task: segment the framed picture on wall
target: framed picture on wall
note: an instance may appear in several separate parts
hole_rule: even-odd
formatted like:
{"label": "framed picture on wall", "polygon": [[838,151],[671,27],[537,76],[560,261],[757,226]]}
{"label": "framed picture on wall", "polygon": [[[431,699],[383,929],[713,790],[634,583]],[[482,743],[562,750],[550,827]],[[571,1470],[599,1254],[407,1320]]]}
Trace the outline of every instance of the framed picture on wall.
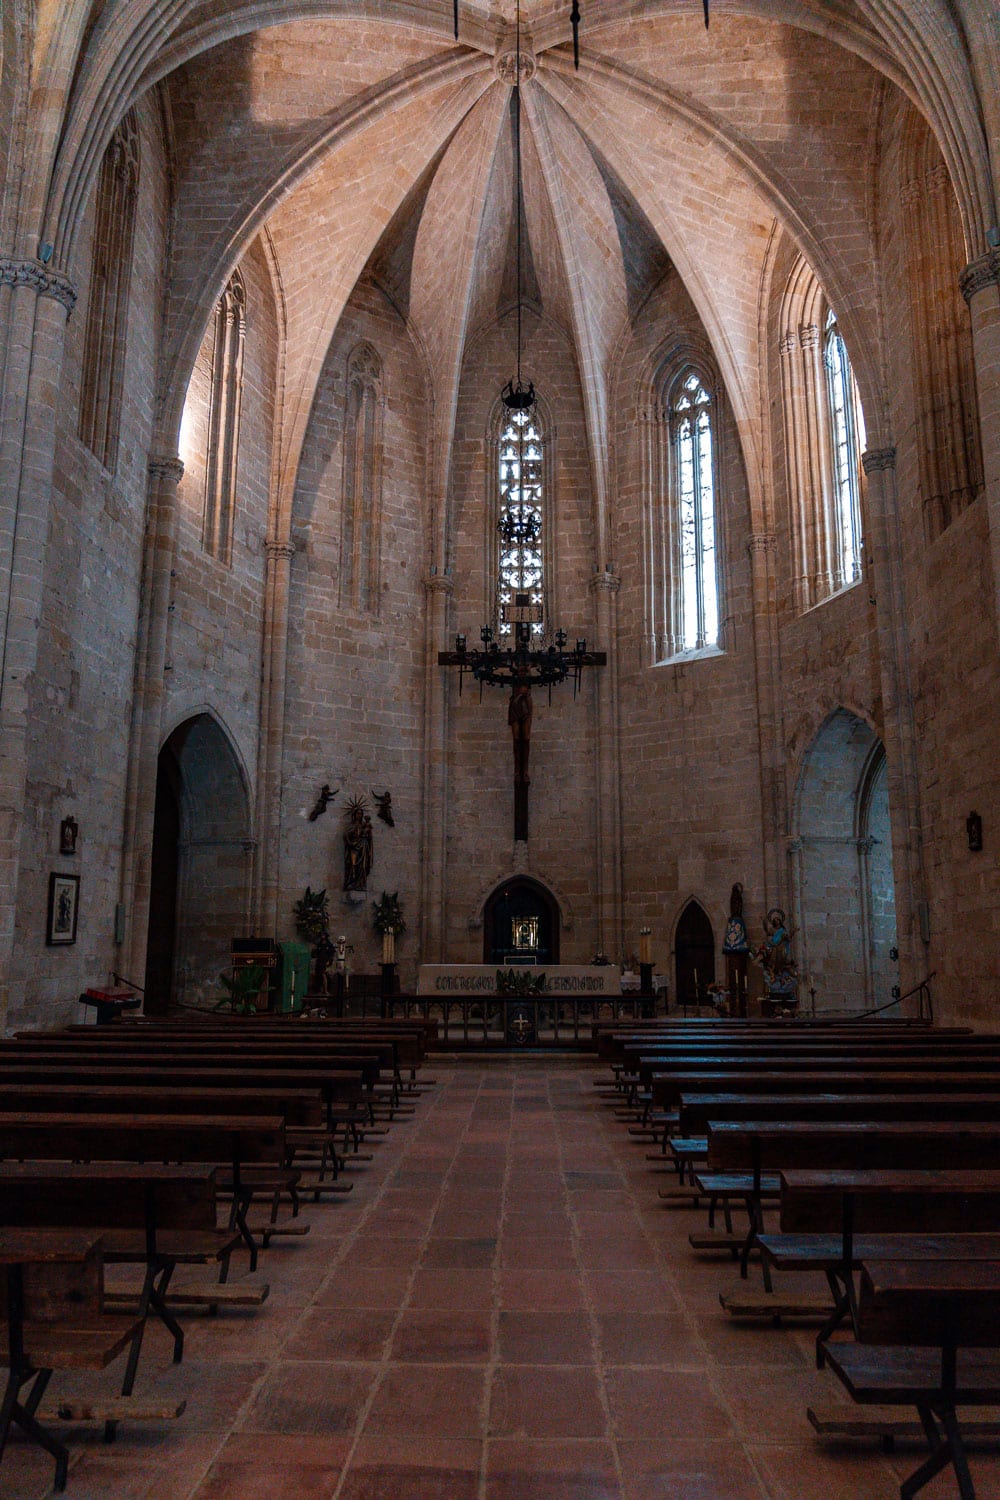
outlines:
{"label": "framed picture on wall", "polygon": [[49,885],[46,942],[49,946],[72,945],[77,939],[78,904],[80,879],[79,875],[51,872],[49,879]]}

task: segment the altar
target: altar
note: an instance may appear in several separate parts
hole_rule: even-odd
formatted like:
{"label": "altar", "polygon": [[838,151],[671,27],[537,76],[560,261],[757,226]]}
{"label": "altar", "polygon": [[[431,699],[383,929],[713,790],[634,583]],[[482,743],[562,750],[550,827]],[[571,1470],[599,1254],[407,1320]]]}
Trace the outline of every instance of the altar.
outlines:
{"label": "altar", "polygon": [[[552,964],[536,968],[522,963],[514,966],[513,972],[524,976],[524,989],[536,989],[534,981],[544,981],[539,992],[546,996],[589,998],[619,996],[622,988],[621,977],[616,966]],[[463,965],[422,964],[418,972],[417,995],[456,998],[464,996],[493,995],[503,992],[500,976],[511,972],[511,967],[493,964]]]}
{"label": "altar", "polygon": [[[654,997],[622,993],[621,977],[616,966],[563,965],[502,967],[495,965],[424,965],[419,969],[417,994],[387,997],[382,1001],[385,1016],[417,1016],[438,1021],[438,1037],[445,1045],[516,1048],[543,1046],[591,1045],[591,1026],[596,1019],[636,1019],[653,1012]],[[505,991],[510,982],[535,992],[520,994]]]}

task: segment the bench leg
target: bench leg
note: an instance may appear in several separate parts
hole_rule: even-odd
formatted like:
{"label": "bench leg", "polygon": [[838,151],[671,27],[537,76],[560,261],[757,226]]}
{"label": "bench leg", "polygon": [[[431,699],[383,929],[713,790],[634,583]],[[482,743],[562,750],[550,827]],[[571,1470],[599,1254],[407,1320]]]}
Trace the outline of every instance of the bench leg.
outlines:
{"label": "bench leg", "polygon": [[[32,1371],[29,1366],[18,1370],[10,1370],[0,1410],[0,1461],[5,1450],[11,1427],[15,1423],[55,1460],[54,1491],[61,1492],[66,1488],[68,1472],[68,1450],[45,1430],[33,1415],[49,1382],[51,1371]],[[33,1374],[34,1381],[25,1403],[18,1402],[17,1395],[20,1388]]]}
{"label": "bench leg", "polygon": [[[900,1489],[901,1500],[911,1500],[938,1473],[952,1461],[954,1456],[951,1442],[942,1440],[933,1413],[926,1406],[918,1406],[918,1411],[931,1451],[929,1458],[902,1483]],[[959,1478],[961,1500],[975,1500],[970,1477],[968,1490],[961,1488],[961,1475]],[[965,1472],[968,1477],[968,1468],[965,1464]],[[954,1412],[950,1414],[954,1422]],[[961,1458],[964,1464],[964,1451]],[[959,1470],[956,1463],[956,1475]],[[947,1418],[945,1424],[947,1431]]]}
{"label": "bench leg", "polygon": [[816,1337],[816,1366],[820,1371],[825,1365],[825,1354],[822,1345],[842,1323],[850,1311],[850,1299],[848,1293],[842,1287],[836,1270],[827,1269],[825,1273],[834,1303],[833,1311],[828,1319],[819,1330]]}
{"label": "bench leg", "polygon": [[975,1491],[955,1411],[951,1408],[941,1413],[941,1419],[946,1432],[951,1453],[952,1462],[957,1478],[961,1500],[975,1500]]}

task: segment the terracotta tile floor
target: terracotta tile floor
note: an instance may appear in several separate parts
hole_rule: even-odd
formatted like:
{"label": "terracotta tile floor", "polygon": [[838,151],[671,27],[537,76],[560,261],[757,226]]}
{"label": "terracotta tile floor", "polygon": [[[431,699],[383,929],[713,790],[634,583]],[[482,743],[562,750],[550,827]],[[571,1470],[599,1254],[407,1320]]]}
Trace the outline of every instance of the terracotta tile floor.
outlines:
{"label": "terracotta tile floor", "polygon": [[[702,1217],[659,1204],[657,1174],[592,1085],[597,1074],[588,1059],[523,1057],[431,1061],[436,1084],[373,1150],[375,1160],[356,1171],[352,1197],[304,1209],[312,1233],[272,1247],[257,1275],[272,1286],[268,1303],[252,1314],[190,1319],[184,1364],[174,1368],[163,1333],[149,1329],[138,1395],[188,1397],[186,1415],[168,1428],[127,1428],[109,1449],[92,1430],[71,1433],[70,1500],[559,1500],[891,1500],[922,1454],[915,1444],[886,1457],[869,1445],[822,1445],[805,1421],[806,1404],[842,1399],[834,1377],[815,1371],[809,1331],[733,1325],[719,1309],[719,1292],[736,1281],[730,1261],[690,1252],[686,1234]],[[50,1492],[51,1462],[15,1439],[0,1471],[3,1500],[38,1500]],[[972,1455],[980,1500],[1000,1497],[1000,1453],[985,1447]],[[944,1475],[922,1493],[929,1500],[956,1494],[954,1479]]]}

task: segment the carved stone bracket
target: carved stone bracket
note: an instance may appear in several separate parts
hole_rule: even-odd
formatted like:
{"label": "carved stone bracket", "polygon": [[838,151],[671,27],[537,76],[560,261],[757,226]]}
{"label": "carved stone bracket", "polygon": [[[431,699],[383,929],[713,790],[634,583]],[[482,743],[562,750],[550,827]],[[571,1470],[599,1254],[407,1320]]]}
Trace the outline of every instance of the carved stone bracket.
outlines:
{"label": "carved stone bracket", "polygon": [[1000,249],[991,249],[987,254],[970,263],[960,275],[959,284],[963,296],[968,303],[979,292],[991,286],[1000,285]]}
{"label": "carved stone bracket", "polygon": [[862,456],[862,465],[866,474],[885,471],[895,469],[897,451],[894,445],[882,449],[866,451]]}
{"label": "carved stone bracket", "polygon": [[178,485],[184,473],[184,463],[177,455],[152,455],[148,461],[148,472],[153,479],[167,479]]}
{"label": "carved stone bracket", "polygon": [[267,541],[266,546],[267,557],[272,561],[285,560],[290,560],[294,557],[296,550],[295,544],[290,542],[281,542]]}
{"label": "carved stone bracket", "polygon": [[592,575],[589,586],[593,592],[605,592],[611,594],[617,594],[621,586],[621,577],[606,570]]}
{"label": "carved stone bracket", "polygon": [[428,595],[441,594],[451,597],[454,592],[454,582],[450,575],[435,573],[427,576],[423,581],[425,590]]}
{"label": "carved stone bracket", "polygon": [[0,285],[28,286],[34,289],[38,295],[51,297],[62,305],[69,315],[72,311],[77,299],[77,291],[68,278],[56,272],[50,272],[38,262],[30,260],[16,260],[0,256]]}

